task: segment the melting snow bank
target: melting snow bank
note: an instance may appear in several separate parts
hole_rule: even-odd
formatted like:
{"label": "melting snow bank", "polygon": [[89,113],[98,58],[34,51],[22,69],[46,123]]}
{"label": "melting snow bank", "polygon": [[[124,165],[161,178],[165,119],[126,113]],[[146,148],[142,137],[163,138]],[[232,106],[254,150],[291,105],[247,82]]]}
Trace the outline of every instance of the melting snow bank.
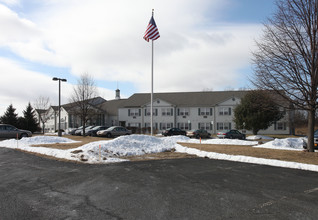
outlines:
{"label": "melting snow bank", "polygon": [[[257,145],[258,143],[258,141],[249,141],[234,139],[203,139],[201,142],[203,144],[212,144],[229,145],[239,145],[250,146]],[[196,139],[188,139],[187,143],[200,143],[200,142],[200,140]]]}
{"label": "melting snow bank", "polygon": [[0,141],[0,147],[4,147],[22,150],[68,160],[79,161],[84,161],[87,163],[109,163],[127,161],[117,157],[140,155],[151,153],[157,153],[171,150],[177,142],[187,142],[189,138],[182,136],[176,136],[165,138],[160,138],[144,135],[131,135],[129,136],[122,136],[110,141],[99,141],[90,143],[74,149],[64,150],[42,147],[31,147],[31,145],[51,144],[58,143],[74,143],[75,141],[64,137],[48,136],[38,136],[27,138],[22,138],[21,140],[9,139],[11,140]]}
{"label": "melting snow bank", "polygon": [[260,135],[255,135],[253,136],[249,136],[245,138],[248,140],[263,140],[261,139],[268,140],[273,140],[274,138],[268,136]]}
{"label": "melting snow bank", "polygon": [[274,140],[261,145],[254,146],[254,147],[263,148],[277,149],[284,150],[299,150],[297,151],[303,150],[303,139],[301,138],[287,138],[283,139],[276,139]]}
{"label": "melting snow bank", "polygon": [[[127,161],[118,157],[140,155],[151,153],[157,153],[167,151],[174,149],[178,152],[192,154],[202,157],[207,157],[213,159],[227,160],[240,162],[251,163],[298,169],[314,171],[318,172],[318,166],[314,165],[259,158],[236,155],[230,155],[211,152],[199,151],[201,150],[181,146],[176,142],[184,142],[199,143],[199,140],[193,140],[184,136],[162,137],[155,137],[144,135],[132,135],[119,137],[110,141],[103,141],[93,142],[74,149],[64,150],[42,147],[31,147],[31,145],[62,143],[74,143],[75,141],[64,137],[48,136],[37,136],[29,138],[22,138],[21,140],[9,139],[11,140],[0,141],[0,147],[4,147],[22,150],[41,154],[63,159],[77,161],[86,161],[86,163],[109,163]],[[302,138],[288,138],[286,139],[276,139],[263,145],[259,145],[256,147],[262,147],[280,149],[302,149]],[[213,144],[252,145],[257,144],[257,142],[225,139],[211,139],[202,141],[202,143]]]}
{"label": "melting snow bank", "polygon": [[259,158],[247,156],[235,155],[230,155],[212,152],[201,151],[197,149],[192,148],[184,147],[180,145],[176,145],[176,152],[191,154],[196,155],[200,157],[206,157],[211,159],[226,160],[238,162],[250,163],[263,165],[267,165],[286,168],[289,168],[305,170],[318,172],[318,166],[316,165],[285,161],[270,159]]}
{"label": "melting snow bank", "polygon": [[90,163],[100,163],[100,161],[109,162],[115,162],[126,161],[117,157],[125,156],[134,156],[152,153],[157,153],[172,150],[177,142],[188,142],[189,138],[182,136],[176,136],[164,138],[159,138],[151,136],[145,135],[131,135],[127,136],[122,136],[117,138],[110,141],[103,141],[93,142],[82,146],[72,150],[72,152],[83,151],[73,156]]}

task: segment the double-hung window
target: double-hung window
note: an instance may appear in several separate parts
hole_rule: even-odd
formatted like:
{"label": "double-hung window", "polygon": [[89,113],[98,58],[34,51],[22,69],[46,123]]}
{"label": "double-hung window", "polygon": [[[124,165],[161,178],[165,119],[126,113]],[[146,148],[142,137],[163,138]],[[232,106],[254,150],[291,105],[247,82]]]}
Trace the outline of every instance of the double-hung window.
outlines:
{"label": "double-hung window", "polygon": [[198,128],[200,129],[207,130],[212,130],[211,127],[212,129],[211,124],[212,123],[201,122],[198,124]]}
{"label": "double-hung window", "polygon": [[[145,111],[145,116],[151,116],[151,108],[146,108]],[[157,116],[158,112],[158,109],[157,108],[153,108],[153,116]]]}
{"label": "double-hung window", "polygon": [[139,116],[140,116],[141,112],[141,110],[136,108],[137,109],[128,109],[128,116],[134,116],[132,117]]}
{"label": "double-hung window", "polygon": [[219,109],[219,115],[231,115],[231,108],[229,107],[219,107],[218,111]]}
{"label": "double-hung window", "polygon": [[162,116],[173,116],[173,108],[162,108],[161,110]]}
{"label": "double-hung window", "polygon": [[169,129],[173,127],[173,123],[160,123],[160,130],[164,130]]}
{"label": "double-hung window", "polygon": [[188,116],[189,114],[189,109],[187,108],[179,108],[178,111],[178,115],[184,116]]}
{"label": "double-hung window", "polygon": [[191,130],[191,123],[185,122],[180,122],[182,123],[178,123],[178,128],[180,128],[182,130]]}
{"label": "double-hung window", "polygon": [[212,108],[207,108],[205,107],[201,108],[203,107],[199,108],[198,109],[198,115],[201,116],[199,115],[204,116],[208,116],[212,115]]}
{"label": "double-hung window", "polygon": [[231,123],[229,122],[218,122],[217,125],[217,130],[230,130],[231,128]]}

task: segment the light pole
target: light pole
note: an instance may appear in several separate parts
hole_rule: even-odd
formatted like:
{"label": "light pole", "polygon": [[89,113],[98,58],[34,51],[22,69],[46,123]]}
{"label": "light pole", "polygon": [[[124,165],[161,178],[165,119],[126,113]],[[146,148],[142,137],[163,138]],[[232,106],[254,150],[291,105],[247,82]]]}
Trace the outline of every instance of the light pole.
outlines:
{"label": "light pole", "polygon": [[59,114],[58,117],[58,136],[60,136],[61,138],[62,135],[60,127],[60,116],[61,108],[60,110],[61,102],[61,81],[65,82],[68,80],[64,79],[55,77],[54,76],[53,81],[59,81],[59,99],[58,114]]}

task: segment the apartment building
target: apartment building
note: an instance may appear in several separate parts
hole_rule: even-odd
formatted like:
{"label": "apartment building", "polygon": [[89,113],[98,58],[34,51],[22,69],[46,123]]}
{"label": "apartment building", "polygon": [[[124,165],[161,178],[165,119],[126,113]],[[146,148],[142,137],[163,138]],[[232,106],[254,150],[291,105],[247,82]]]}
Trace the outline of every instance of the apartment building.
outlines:
{"label": "apartment building", "polygon": [[[199,129],[199,128],[208,130],[211,134],[215,134],[219,131],[230,129],[235,129],[235,124],[233,120],[235,107],[239,104],[242,97],[244,97],[247,91],[211,91],[207,92],[190,92],[168,93],[155,93],[153,101],[153,127],[155,132],[160,133],[166,129],[177,127],[184,130]],[[96,97],[90,101],[93,111],[86,125],[101,125],[110,126],[119,125],[131,128],[147,133],[150,129],[151,119],[151,112],[150,93],[136,93],[126,99],[120,99],[120,90],[116,89],[116,99],[108,101],[100,97]],[[81,126],[82,122],[76,112],[76,105],[70,103],[61,106],[61,128],[64,130]],[[259,134],[290,134],[289,119],[288,111],[284,118],[275,123],[268,129],[259,131]],[[55,132],[58,127],[58,106],[52,106],[46,111],[48,119],[45,126],[47,132]],[[246,131],[247,135],[252,131]]]}
{"label": "apartment building", "polygon": [[[239,104],[241,99],[248,91],[221,91],[215,92],[211,92],[193,92],[171,93],[158,93],[154,94],[153,111],[153,127],[158,133],[173,127],[177,127],[184,130],[199,129],[199,128],[208,130],[210,133],[215,134],[219,131],[235,128],[235,124],[233,121],[235,107]],[[118,109],[118,120],[120,125],[128,127],[146,128],[150,127],[151,113],[150,93],[137,93],[128,98]],[[288,113],[286,116],[266,130],[261,130],[258,134],[289,134],[290,130],[288,120]],[[251,133],[249,130],[245,133]]]}

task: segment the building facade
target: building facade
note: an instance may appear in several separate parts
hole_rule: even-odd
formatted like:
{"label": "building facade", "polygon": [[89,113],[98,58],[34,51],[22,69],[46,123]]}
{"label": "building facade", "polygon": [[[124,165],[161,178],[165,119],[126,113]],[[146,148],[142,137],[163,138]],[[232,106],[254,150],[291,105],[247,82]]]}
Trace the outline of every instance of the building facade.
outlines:
{"label": "building facade", "polygon": [[[153,111],[153,128],[155,132],[159,133],[166,129],[176,127],[183,130],[202,129],[208,130],[212,135],[222,130],[235,129],[234,116],[234,109],[239,104],[241,99],[248,91],[225,91],[223,92],[196,92],[174,93],[160,93],[154,94]],[[150,94],[135,94],[126,100],[118,109],[118,120],[120,125],[128,127],[136,127],[145,130],[144,128],[149,128],[151,123],[151,111]],[[284,118],[277,122],[276,122],[268,129],[259,131],[259,134],[290,134],[288,115],[287,113]],[[246,131],[246,133],[251,133],[251,131]]]}
{"label": "building facade", "polygon": [[[156,133],[160,133],[164,130],[175,127],[185,130],[200,129],[207,129],[211,134],[215,134],[220,131],[236,128],[234,121],[234,110],[248,91],[213,91],[211,92],[194,92],[172,93],[158,93],[154,94],[153,109],[153,128]],[[119,125],[131,128],[138,133],[149,133],[151,124],[151,112],[150,93],[140,93],[134,94],[127,99],[120,99],[120,91],[116,89],[116,99],[107,101],[100,97],[94,98],[91,104],[94,111],[86,124],[89,125],[99,125],[112,126]],[[61,105],[61,129],[67,130],[81,126],[83,123],[76,113],[74,104]],[[290,122],[289,111],[282,119],[276,122],[268,129],[259,131],[259,134],[290,134]],[[58,107],[52,106],[47,111],[47,115],[48,119],[45,126],[46,132],[55,132],[58,128]],[[248,135],[252,131],[246,131]]]}

